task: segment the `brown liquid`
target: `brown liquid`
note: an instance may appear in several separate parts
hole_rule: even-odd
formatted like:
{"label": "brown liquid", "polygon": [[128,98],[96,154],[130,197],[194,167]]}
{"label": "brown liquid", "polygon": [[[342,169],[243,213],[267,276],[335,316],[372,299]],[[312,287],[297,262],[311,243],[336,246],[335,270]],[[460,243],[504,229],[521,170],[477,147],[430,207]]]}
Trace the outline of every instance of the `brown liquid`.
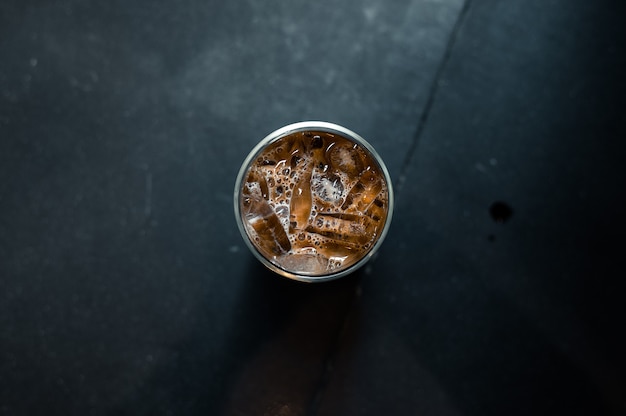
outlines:
{"label": "brown liquid", "polygon": [[378,164],[365,148],[339,135],[325,132],[305,131],[288,135],[267,146],[252,163],[245,177],[240,204],[242,219],[249,237],[260,252],[273,263],[290,272],[311,275],[322,275],[338,272],[354,264],[368,253],[382,232],[387,218],[388,206],[388,187]]}

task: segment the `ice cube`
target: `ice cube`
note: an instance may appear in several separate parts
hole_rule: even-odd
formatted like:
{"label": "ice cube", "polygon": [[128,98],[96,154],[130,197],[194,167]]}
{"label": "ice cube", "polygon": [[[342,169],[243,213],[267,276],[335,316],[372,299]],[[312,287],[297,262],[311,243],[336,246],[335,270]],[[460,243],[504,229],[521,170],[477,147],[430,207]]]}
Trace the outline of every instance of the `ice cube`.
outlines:
{"label": "ice cube", "polygon": [[267,200],[269,197],[268,185],[264,173],[261,169],[257,169],[253,167],[250,171],[247,178],[246,182],[250,184],[254,183],[258,183],[261,193],[262,197]]}
{"label": "ice cube", "polygon": [[355,210],[361,212],[365,212],[381,192],[383,188],[383,184],[378,174],[370,170],[364,172],[348,194],[341,208],[344,210]]}
{"label": "ice cube", "polygon": [[324,201],[333,202],[333,203],[339,201],[343,196],[344,190],[344,186],[339,176],[330,173],[325,175],[314,174],[311,181],[311,186],[315,194]]}
{"label": "ice cube", "polygon": [[333,168],[346,173],[351,176],[357,176],[363,169],[363,163],[360,155],[355,148],[340,144],[336,144],[328,150],[328,158],[330,163]]}
{"label": "ice cube", "polygon": [[279,261],[282,266],[290,271],[303,273],[318,274],[324,273],[328,268],[328,258],[325,257],[319,254],[310,254],[290,254],[280,258]]}
{"label": "ice cube", "polygon": [[386,204],[380,197],[375,199],[365,212],[366,215],[376,222],[378,222],[385,218],[387,214],[385,208]]}
{"label": "ice cube", "polygon": [[293,189],[290,204],[290,212],[292,221],[296,223],[293,229],[304,229],[304,228],[308,222],[312,207],[312,196],[310,187],[311,175],[304,172],[300,178],[300,179]]}
{"label": "ice cube", "polygon": [[311,224],[307,227],[307,231],[338,240],[349,242],[356,244],[363,244],[369,241],[370,237],[366,233],[366,225],[367,217],[352,215],[317,215]]}
{"label": "ice cube", "polygon": [[247,222],[259,238],[258,245],[266,252],[276,255],[287,253],[292,248],[288,237],[282,225],[280,220],[268,202],[262,197],[260,187],[252,185],[248,187],[243,187],[248,191],[244,191],[243,210]]}

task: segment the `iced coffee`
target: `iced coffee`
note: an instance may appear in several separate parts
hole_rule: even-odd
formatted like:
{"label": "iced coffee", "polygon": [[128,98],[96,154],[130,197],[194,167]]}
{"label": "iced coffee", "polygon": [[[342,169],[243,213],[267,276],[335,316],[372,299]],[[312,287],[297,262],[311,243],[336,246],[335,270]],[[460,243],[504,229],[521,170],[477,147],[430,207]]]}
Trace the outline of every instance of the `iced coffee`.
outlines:
{"label": "iced coffee", "polygon": [[390,181],[386,169],[373,150],[365,141],[348,130],[335,125],[311,122],[294,125],[292,129],[287,128],[260,148],[255,149],[242,169],[236,191],[236,209],[245,237],[270,268],[286,276],[307,278],[338,276],[350,271],[370,255],[386,232],[390,218]]}

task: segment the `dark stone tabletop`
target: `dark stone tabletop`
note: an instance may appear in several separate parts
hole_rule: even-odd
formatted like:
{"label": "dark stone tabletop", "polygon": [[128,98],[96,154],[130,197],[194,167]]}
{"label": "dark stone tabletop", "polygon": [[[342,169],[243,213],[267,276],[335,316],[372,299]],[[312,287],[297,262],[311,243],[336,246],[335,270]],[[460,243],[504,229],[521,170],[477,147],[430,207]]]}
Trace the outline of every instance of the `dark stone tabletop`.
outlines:
{"label": "dark stone tabletop", "polygon": [[[0,415],[626,415],[625,269],[626,86],[625,3],[617,0],[495,0],[197,1],[5,1],[0,4]],[[233,212],[233,185],[242,160],[260,139],[281,126],[301,120],[324,120],[344,125],[366,138],[384,159],[395,184],[396,206],[390,232],[376,257],[353,275],[328,283],[306,284],[275,276],[252,256],[239,234]]]}

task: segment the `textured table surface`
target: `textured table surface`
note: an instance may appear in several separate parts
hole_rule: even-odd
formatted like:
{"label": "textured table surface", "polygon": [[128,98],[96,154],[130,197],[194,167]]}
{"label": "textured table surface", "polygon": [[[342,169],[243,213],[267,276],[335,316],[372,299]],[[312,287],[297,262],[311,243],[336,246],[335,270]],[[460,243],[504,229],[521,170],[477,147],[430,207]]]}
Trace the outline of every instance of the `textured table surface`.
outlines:
{"label": "textured table surface", "polygon": [[[229,1],[48,2],[11,0],[0,3],[0,415],[551,415],[626,415],[625,296],[624,273],[626,122],[625,3],[615,0],[463,0]],[[376,258],[350,277],[323,284],[303,284],[272,275],[249,253],[237,230],[232,209],[232,189],[241,161],[262,137],[284,124],[313,119],[340,123],[364,136],[384,158],[395,184],[396,208],[390,233]]]}

